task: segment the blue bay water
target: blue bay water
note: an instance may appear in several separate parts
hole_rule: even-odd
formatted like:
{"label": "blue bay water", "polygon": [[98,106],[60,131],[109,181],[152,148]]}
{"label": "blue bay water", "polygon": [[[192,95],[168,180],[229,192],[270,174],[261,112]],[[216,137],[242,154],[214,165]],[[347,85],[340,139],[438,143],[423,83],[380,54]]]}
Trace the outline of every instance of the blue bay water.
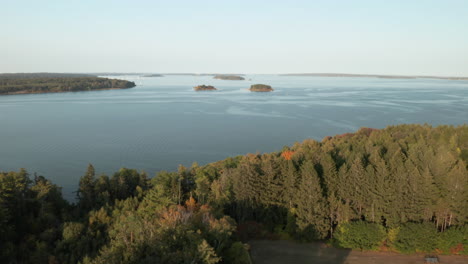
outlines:
{"label": "blue bay water", "polygon": [[[25,167],[29,172],[44,175],[63,188],[64,196],[72,200],[80,177],[84,174],[88,163],[92,163],[98,172],[110,175],[122,167],[134,168],[145,171],[152,177],[158,170],[176,170],[179,163],[189,167],[194,161],[203,164],[246,153],[277,151],[286,145],[309,138],[320,140],[326,136],[355,131],[361,127],[383,128],[389,125],[408,123],[418,123],[462,125],[468,122],[468,82],[426,79],[333,78],[327,77],[303,77],[268,75],[246,75],[246,81],[213,80],[211,76],[170,76],[151,78],[132,76],[119,76],[114,78],[136,81],[137,87],[131,89],[68,93],[0,96],[0,171],[18,170]],[[271,84],[275,91],[270,93],[251,93],[247,89],[253,83]],[[214,85],[219,91],[195,92],[192,87],[201,84]]]}

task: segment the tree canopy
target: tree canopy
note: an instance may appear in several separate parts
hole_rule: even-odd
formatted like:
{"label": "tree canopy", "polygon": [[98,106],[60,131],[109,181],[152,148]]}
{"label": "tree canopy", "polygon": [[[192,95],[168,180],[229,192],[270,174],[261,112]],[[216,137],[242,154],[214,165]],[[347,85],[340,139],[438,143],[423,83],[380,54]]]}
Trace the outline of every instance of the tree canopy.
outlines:
{"label": "tree canopy", "polygon": [[31,176],[24,170],[0,173],[0,263],[250,263],[247,243],[252,238],[286,238],[307,241],[318,239],[327,240],[336,246],[364,250],[378,250],[383,248],[404,253],[422,252],[446,254],[468,254],[468,173],[466,151],[468,147],[468,126],[399,125],[380,130],[364,128],[356,132],[324,138],[321,142],[308,140],[272,153],[243,155],[201,166],[196,163],[189,168],[181,166],[174,172],[160,172],[150,179],[145,172],[123,168],[111,176],[98,175],[91,164],[79,182],[76,204],[70,204],[62,198],[61,189],[42,176]]}

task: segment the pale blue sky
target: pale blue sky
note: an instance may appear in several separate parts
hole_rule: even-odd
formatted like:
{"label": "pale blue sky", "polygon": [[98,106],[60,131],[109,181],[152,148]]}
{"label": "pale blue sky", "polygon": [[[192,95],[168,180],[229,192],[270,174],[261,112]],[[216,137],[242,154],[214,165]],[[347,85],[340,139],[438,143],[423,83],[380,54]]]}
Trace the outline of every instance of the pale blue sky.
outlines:
{"label": "pale blue sky", "polygon": [[201,1],[166,1],[70,0],[44,1],[0,0],[0,72],[178,72],[272,73],[323,72],[389,74],[415,74],[468,76],[468,0],[411,0],[299,1]]}

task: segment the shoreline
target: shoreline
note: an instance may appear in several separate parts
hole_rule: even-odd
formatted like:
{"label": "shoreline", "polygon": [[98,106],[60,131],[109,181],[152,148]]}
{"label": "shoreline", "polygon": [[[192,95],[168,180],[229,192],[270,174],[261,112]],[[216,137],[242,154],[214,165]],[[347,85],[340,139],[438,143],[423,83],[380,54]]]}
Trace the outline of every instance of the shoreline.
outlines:
{"label": "shoreline", "polygon": [[39,94],[58,93],[66,93],[85,92],[98,91],[107,90],[111,90],[130,89],[135,87],[130,87],[128,88],[103,88],[88,90],[69,91],[47,91],[35,92],[21,91],[10,93],[0,93],[0,96],[9,95],[20,95],[35,94]]}
{"label": "shoreline", "polygon": [[344,78],[348,77],[355,78],[372,78],[393,79],[427,79],[450,80],[455,80],[468,81],[468,77],[435,76],[417,75],[392,75],[370,74],[356,74],[334,73],[291,73],[287,74],[279,74],[277,75],[284,76],[307,77],[337,77]]}

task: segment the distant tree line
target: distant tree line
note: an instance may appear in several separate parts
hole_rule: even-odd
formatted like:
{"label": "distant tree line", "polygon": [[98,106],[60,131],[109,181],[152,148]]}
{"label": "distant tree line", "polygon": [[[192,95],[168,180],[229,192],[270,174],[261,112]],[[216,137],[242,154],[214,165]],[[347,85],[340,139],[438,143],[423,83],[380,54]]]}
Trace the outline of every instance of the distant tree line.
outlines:
{"label": "distant tree line", "polygon": [[164,77],[164,75],[160,74],[145,74],[147,75],[142,75],[142,77]]}
{"label": "distant tree line", "polygon": [[89,77],[97,77],[97,75],[88,74],[70,73],[56,73],[40,72],[38,73],[1,73],[0,75],[0,79],[27,79],[48,78],[70,78]]}
{"label": "distant tree line", "polygon": [[123,80],[84,76],[76,77],[72,74],[10,74],[0,75],[0,94],[32,93],[70,92],[77,91],[85,91],[114,88],[131,88],[135,86],[134,82]]}
{"label": "distant tree line", "polygon": [[444,254],[468,254],[468,126],[443,126],[399,125],[380,130],[364,128],[354,133],[325,138],[320,142],[308,140],[274,153],[238,156],[203,166],[193,164],[189,169],[182,166],[175,172],[161,172],[151,179],[144,173],[129,169],[122,169],[111,177],[96,174],[92,164],[80,181],[76,204],[71,205],[62,198],[60,188],[41,176],[30,177],[25,170],[0,174],[0,263],[250,263],[247,240],[258,238],[285,238],[303,241],[326,240],[335,246],[365,250],[383,249],[406,253],[429,252]]}
{"label": "distant tree line", "polygon": [[214,79],[229,80],[245,80],[245,78],[241,76],[237,75],[229,75],[224,74],[220,75],[216,75],[213,77]]}

